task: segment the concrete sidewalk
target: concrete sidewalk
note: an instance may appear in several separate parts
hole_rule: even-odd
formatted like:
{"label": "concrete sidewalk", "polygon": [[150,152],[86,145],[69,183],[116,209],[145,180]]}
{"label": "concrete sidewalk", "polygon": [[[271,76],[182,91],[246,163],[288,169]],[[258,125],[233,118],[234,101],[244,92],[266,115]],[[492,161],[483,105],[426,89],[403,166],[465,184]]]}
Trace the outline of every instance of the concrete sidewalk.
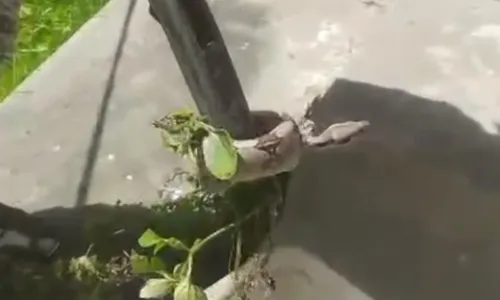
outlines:
{"label": "concrete sidewalk", "polygon": [[154,200],[156,190],[162,183],[166,176],[179,162],[173,155],[163,149],[158,133],[151,125],[151,121],[172,110],[190,105],[189,95],[162,31],[148,15],[146,1],[111,1],[98,15],[87,24],[29,78],[18,89],[0,108],[0,146],[2,153],[0,169],[1,200],[32,211],[54,206],[69,207],[99,202],[113,203],[118,199],[128,202]]}
{"label": "concrete sidewalk", "polygon": [[[275,234],[277,249],[269,264],[278,286],[274,299],[404,300],[496,300],[500,298],[500,140],[498,133],[500,118],[500,2],[492,0],[373,0],[314,0],[307,2],[295,0],[212,0],[211,4],[227,43],[252,108],[283,110],[296,114],[317,93],[327,91],[322,102],[314,108],[314,119],[322,126],[347,119],[369,119],[374,126],[365,136],[349,147],[308,155],[294,174],[284,219]],[[147,13],[147,3],[114,0],[17,90],[0,108],[0,196],[4,202],[32,211],[58,206],[70,207],[99,202],[112,203],[119,199],[128,202],[153,199],[157,189],[180,161],[162,148],[158,134],[149,124],[154,119],[174,109],[193,105],[163,32]]]}

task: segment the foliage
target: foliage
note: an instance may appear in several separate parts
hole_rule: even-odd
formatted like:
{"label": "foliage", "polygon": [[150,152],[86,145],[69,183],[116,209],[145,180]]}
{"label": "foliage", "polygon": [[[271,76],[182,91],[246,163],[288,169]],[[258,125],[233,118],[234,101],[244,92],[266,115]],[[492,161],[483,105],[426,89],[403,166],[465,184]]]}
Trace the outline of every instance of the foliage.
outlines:
{"label": "foliage", "polygon": [[236,147],[233,145],[233,141],[227,131],[213,127],[207,123],[205,119],[197,116],[193,113],[188,111],[180,111],[168,115],[160,120],[153,123],[155,127],[161,129],[165,146],[171,149],[176,153],[184,157],[187,157],[198,166],[200,172],[203,172],[205,167],[213,176],[220,180],[229,180],[236,174],[238,165],[238,155]]}
{"label": "foliage", "polygon": [[[139,245],[144,248],[153,248],[153,257],[139,255],[134,252],[131,258],[132,271],[139,274],[146,273],[157,274],[161,278],[152,278],[147,281],[140,292],[140,298],[161,298],[173,292],[174,296],[174,300],[205,300],[206,296],[202,288],[193,283],[192,279],[193,265],[196,254],[207,244],[221,235],[236,227],[244,222],[254,215],[258,209],[242,218],[221,228],[204,238],[195,240],[193,244],[189,247],[178,239],[172,237],[166,238],[162,237],[152,230],[148,229],[142,234],[138,241]],[[168,271],[158,255],[166,246],[186,253],[185,260],[177,264],[172,271]],[[237,249],[238,253],[241,253],[241,249]]]}
{"label": "foliage", "polygon": [[17,50],[14,56],[13,62],[9,65],[4,67],[0,70],[0,102],[45,60],[85,22],[97,12],[108,0],[79,0],[75,1],[65,0],[24,0],[21,8],[20,17],[20,30],[17,43]]}
{"label": "foliage", "polygon": [[[252,208],[243,215],[236,213],[235,221],[224,226],[202,239],[197,239],[189,246],[174,237],[165,238],[150,229],[146,230],[138,240],[139,245],[144,248],[153,248],[153,257],[148,257],[136,255],[133,261],[135,272],[144,272],[155,273],[160,278],[150,278],[142,288],[140,294],[142,298],[160,298],[173,292],[174,300],[205,300],[206,296],[203,289],[192,282],[193,264],[196,254],[206,245],[219,236],[235,228],[241,229],[242,224],[265,211],[269,211],[270,219],[274,219],[277,214],[277,208],[273,205],[267,205],[259,206],[257,201],[250,202]],[[189,158],[198,168],[198,177],[192,179],[196,186],[200,187],[199,180],[206,167],[210,174],[219,180],[229,180],[237,173],[238,159],[238,153],[231,137],[225,130],[216,128],[208,124],[205,118],[200,117],[189,111],[180,111],[168,115],[153,124],[161,130],[165,146],[181,156]],[[185,253],[185,259],[174,267],[171,271],[161,268],[161,264],[155,261],[160,260],[157,256],[165,246]],[[242,260],[242,235],[240,230],[237,234],[233,269],[237,269]],[[205,191],[201,187],[201,195],[214,195]],[[276,189],[276,181],[272,180],[274,186]],[[283,195],[278,196],[281,200]],[[227,192],[226,197],[231,194]],[[196,190],[192,193],[200,192]]]}

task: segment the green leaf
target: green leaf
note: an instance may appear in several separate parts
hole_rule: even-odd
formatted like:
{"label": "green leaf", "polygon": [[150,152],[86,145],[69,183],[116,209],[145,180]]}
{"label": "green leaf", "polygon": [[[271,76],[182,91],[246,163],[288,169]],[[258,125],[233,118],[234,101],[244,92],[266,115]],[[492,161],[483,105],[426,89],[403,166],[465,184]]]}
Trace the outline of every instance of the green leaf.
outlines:
{"label": "green leaf", "polygon": [[24,18],[28,16],[31,16],[33,13],[32,7],[28,5],[24,4],[23,4],[20,9],[20,14],[21,18]]}
{"label": "green leaf", "polygon": [[163,271],[162,272],[166,269],[165,263],[159,258],[155,257],[149,258],[149,257],[137,254],[135,251],[132,251],[131,258],[132,273],[137,274],[151,273]]}
{"label": "green leaf", "polygon": [[139,245],[144,248],[150,247],[157,244],[163,240],[163,238],[156,234],[153,230],[149,229],[147,229],[141,236],[138,240]]}
{"label": "green leaf", "polygon": [[149,279],[141,289],[139,295],[139,297],[144,299],[161,298],[172,292],[176,282],[169,279],[163,278],[160,279],[156,278],[154,279]]}
{"label": "green leaf", "polygon": [[166,246],[176,249],[181,250],[188,251],[189,249],[183,242],[177,239],[172,237],[168,238],[164,238],[160,236],[151,229],[147,229],[141,236],[138,241],[139,245],[144,248],[155,246],[154,253],[157,253]]}
{"label": "green leaf", "polygon": [[173,273],[174,278],[179,279],[183,279],[186,275],[188,270],[188,266],[186,262],[185,262],[177,264],[174,268]]}
{"label": "green leaf", "polygon": [[130,258],[131,268],[132,266],[132,272],[135,274],[139,274],[146,273],[150,272],[149,265],[149,258],[146,256],[139,255],[133,251]]}
{"label": "green leaf", "polygon": [[158,257],[152,257],[150,261],[150,265],[152,269],[152,270],[157,271],[162,271],[166,270],[166,266],[162,259]]}
{"label": "green leaf", "polygon": [[161,241],[155,245],[154,251],[154,255],[157,255],[166,245],[167,247],[167,243],[163,240]]}
{"label": "green leaf", "polygon": [[167,147],[172,148],[176,151],[178,151],[182,154],[185,150],[183,146],[188,145],[191,139],[192,139],[192,135],[188,132],[182,132],[176,133],[163,131],[161,134],[163,141],[164,145]]}
{"label": "green leaf", "polygon": [[207,169],[212,173],[212,175],[221,180],[228,180],[236,174],[238,162],[238,155],[237,150],[233,144],[232,139],[226,131],[222,130],[218,130],[209,132],[208,136],[204,138],[202,145],[203,153]]}
{"label": "green leaf", "polygon": [[189,249],[183,242],[178,239],[171,237],[170,238],[164,239],[164,242],[170,247],[178,250],[189,251]]}
{"label": "green leaf", "polygon": [[199,287],[193,284],[187,279],[181,282],[175,289],[174,294],[174,300],[208,300],[208,299],[204,291]]}
{"label": "green leaf", "polygon": [[154,253],[155,255],[159,253],[163,248],[167,246],[172,248],[175,249],[185,251],[189,251],[189,249],[184,243],[179,240],[175,238],[171,237],[172,238],[162,238],[162,240],[155,245]]}

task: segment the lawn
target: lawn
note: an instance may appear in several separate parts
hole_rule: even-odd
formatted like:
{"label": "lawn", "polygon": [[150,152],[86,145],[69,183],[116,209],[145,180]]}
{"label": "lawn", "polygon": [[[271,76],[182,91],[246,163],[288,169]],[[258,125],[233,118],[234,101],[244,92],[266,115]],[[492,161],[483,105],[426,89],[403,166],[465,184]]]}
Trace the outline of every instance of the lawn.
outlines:
{"label": "lawn", "polygon": [[17,49],[12,63],[3,69],[0,79],[0,103],[28,76],[83,24],[96,13],[109,0],[24,0],[21,12],[21,18],[20,31],[17,43]]}

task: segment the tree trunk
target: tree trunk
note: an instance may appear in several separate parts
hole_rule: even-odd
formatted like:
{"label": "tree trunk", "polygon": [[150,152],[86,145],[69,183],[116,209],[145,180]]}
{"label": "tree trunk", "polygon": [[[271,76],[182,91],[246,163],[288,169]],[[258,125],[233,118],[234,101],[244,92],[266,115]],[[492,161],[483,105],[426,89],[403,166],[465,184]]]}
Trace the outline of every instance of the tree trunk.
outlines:
{"label": "tree trunk", "polygon": [[10,60],[13,54],[18,31],[19,21],[19,12],[21,4],[21,0],[0,0],[0,64],[5,61]]}

